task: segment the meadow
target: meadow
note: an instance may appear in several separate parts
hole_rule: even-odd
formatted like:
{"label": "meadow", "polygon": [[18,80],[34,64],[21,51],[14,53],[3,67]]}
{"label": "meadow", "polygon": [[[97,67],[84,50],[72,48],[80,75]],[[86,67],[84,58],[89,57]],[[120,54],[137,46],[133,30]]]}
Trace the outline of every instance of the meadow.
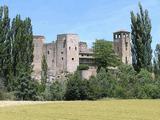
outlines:
{"label": "meadow", "polygon": [[2,102],[0,102],[1,107],[0,108],[0,120],[160,120],[160,100],[101,100],[99,101],[68,101],[46,102],[42,104],[41,103],[33,104],[20,104],[1,106]]}

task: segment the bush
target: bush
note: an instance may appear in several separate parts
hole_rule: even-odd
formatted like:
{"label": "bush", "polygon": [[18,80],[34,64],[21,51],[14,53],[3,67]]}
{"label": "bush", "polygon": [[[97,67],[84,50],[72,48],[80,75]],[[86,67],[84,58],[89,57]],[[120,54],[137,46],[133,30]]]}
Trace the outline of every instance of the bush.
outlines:
{"label": "bush", "polygon": [[79,72],[75,72],[75,74],[74,74],[70,76],[69,75],[69,80],[67,82],[66,88],[65,99],[68,100],[83,100],[88,99],[88,82],[86,80],[82,80],[80,76]]}
{"label": "bush", "polygon": [[8,92],[0,91],[0,100],[16,100],[16,98],[14,94],[14,92]]}
{"label": "bush", "polygon": [[81,64],[78,66],[78,70],[88,70],[89,68],[89,66],[85,64]]}

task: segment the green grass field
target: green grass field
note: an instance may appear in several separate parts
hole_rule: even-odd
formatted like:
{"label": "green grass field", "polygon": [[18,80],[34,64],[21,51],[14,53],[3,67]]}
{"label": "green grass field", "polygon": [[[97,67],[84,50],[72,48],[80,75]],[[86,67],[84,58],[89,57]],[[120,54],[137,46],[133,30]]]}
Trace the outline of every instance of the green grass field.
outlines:
{"label": "green grass field", "polygon": [[10,106],[8,107],[0,107],[0,120],[160,120],[160,100],[107,100],[103,101],[86,101],[80,102],[82,101],[68,102],[56,102],[43,104],[31,105]]}

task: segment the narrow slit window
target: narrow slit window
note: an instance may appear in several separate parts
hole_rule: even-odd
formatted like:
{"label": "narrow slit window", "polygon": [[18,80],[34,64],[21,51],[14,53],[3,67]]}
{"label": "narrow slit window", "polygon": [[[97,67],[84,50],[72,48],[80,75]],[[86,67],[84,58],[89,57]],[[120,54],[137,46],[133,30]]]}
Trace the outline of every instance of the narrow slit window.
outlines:
{"label": "narrow slit window", "polygon": [[128,64],[128,60],[126,56],[126,62],[125,60],[126,64]]}

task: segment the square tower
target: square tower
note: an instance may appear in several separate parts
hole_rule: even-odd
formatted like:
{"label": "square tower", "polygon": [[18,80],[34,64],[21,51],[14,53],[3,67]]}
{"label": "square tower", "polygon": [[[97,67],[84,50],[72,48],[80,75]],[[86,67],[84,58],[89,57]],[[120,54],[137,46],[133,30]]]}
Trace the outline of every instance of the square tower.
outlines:
{"label": "square tower", "polygon": [[34,56],[33,61],[33,72],[34,70],[33,76],[34,78],[40,80],[41,78],[41,70],[42,72],[41,68],[41,64],[43,53],[43,48],[45,37],[44,36],[36,35],[37,36],[33,36],[34,51],[33,52]]}
{"label": "square tower", "polygon": [[67,72],[72,73],[76,71],[77,70],[77,66],[79,66],[79,38],[77,34],[59,34],[61,35],[57,35],[56,48],[56,68],[57,74],[62,74],[60,73]]}
{"label": "square tower", "polygon": [[130,36],[130,32],[123,30],[121,30],[113,33],[114,47],[115,53],[120,57],[121,61],[125,64],[132,64],[132,58],[131,47]]}

